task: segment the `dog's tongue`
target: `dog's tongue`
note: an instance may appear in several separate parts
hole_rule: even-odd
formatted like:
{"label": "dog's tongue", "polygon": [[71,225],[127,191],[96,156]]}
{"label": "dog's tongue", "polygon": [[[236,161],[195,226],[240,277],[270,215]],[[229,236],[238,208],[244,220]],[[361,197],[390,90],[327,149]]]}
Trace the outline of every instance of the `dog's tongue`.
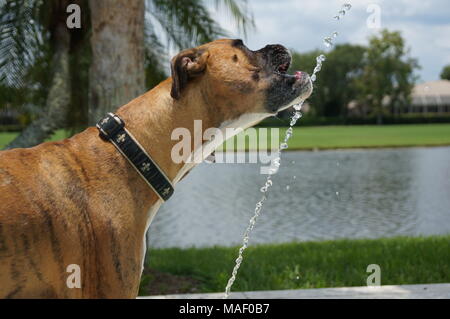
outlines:
{"label": "dog's tongue", "polygon": [[296,71],[295,74],[296,79],[299,80],[302,78],[302,72],[300,71]]}

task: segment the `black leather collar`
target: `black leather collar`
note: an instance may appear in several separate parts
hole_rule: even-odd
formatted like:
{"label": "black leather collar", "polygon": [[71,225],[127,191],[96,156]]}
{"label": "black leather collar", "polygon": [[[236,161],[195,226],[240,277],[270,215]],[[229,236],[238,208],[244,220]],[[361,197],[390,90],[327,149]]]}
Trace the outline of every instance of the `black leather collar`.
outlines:
{"label": "black leather collar", "polygon": [[118,116],[112,113],[108,113],[108,115],[97,123],[96,127],[99,129],[100,135],[103,139],[111,142],[118,150],[130,163],[148,184],[158,195],[163,201],[167,201],[172,196],[174,189],[170,181],[164,173],[140,145],[130,133],[126,130],[124,121]]}

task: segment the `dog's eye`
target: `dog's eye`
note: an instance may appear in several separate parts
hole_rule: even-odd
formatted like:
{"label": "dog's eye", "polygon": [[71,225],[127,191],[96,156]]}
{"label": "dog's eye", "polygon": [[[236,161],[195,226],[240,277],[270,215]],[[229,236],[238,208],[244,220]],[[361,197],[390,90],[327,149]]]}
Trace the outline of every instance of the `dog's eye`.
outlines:
{"label": "dog's eye", "polygon": [[233,40],[232,45],[234,47],[239,47],[244,46],[244,44],[242,40],[240,39],[235,39],[237,40]]}
{"label": "dog's eye", "polygon": [[257,73],[261,72],[261,68],[254,66],[248,66],[247,69],[251,72],[253,72]]}

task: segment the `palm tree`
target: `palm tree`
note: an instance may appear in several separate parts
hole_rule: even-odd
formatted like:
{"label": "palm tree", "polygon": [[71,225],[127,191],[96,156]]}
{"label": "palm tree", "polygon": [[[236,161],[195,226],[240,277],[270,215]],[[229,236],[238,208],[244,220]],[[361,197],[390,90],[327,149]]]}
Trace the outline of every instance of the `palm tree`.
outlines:
{"label": "palm tree", "polygon": [[[0,107],[9,104],[30,111],[37,118],[7,148],[32,146],[42,142],[56,130],[68,126],[86,125],[87,121],[91,124],[106,112],[114,109],[160,81],[166,74],[161,55],[167,55],[170,49],[179,49],[210,41],[226,33],[212,18],[205,0],[136,0],[132,1],[106,0],[0,0]],[[247,0],[210,0],[211,4],[228,12],[241,31],[245,32],[254,26],[253,17],[248,13]],[[65,9],[69,3],[77,3],[82,9],[82,28],[68,30],[65,25],[67,14]]]}
{"label": "palm tree", "polygon": [[[69,50],[70,44],[70,35],[64,20],[58,18],[68,4],[68,1],[51,1],[47,2],[33,1],[3,1],[1,8],[0,23],[0,80],[1,86],[10,90],[4,90],[0,97],[3,103],[7,102],[33,106],[34,101],[45,104],[46,108],[39,111],[46,112],[46,116],[41,116],[24,130],[17,139],[12,142],[8,147],[22,147],[37,144],[42,141],[57,128],[61,127],[64,123],[67,106],[70,100]],[[48,68],[52,68],[51,72],[43,72]],[[37,77],[41,77],[42,81],[37,81]]]}

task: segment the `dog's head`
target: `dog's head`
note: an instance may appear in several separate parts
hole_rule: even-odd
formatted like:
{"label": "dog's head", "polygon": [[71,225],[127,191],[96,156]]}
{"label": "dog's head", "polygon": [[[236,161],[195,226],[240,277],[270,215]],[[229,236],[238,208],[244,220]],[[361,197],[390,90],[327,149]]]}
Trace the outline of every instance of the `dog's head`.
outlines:
{"label": "dog's head", "polygon": [[304,72],[296,72],[294,76],[287,73],[291,60],[291,56],[288,50],[280,45],[269,45],[257,51],[252,51],[245,46],[242,40],[234,40],[226,39],[216,41],[191,49],[183,51],[173,58],[171,66],[172,70],[172,85],[171,96],[176,100],[190,99],[190,90],[201,92],[201,96],[210,109],[217,113],[222,121],[234,120],[246,114],[257,114],[262,115],[256,122],[268,116],[273,115],[286,108],[307,98],[312,93],[312,84],[308,74]]}

